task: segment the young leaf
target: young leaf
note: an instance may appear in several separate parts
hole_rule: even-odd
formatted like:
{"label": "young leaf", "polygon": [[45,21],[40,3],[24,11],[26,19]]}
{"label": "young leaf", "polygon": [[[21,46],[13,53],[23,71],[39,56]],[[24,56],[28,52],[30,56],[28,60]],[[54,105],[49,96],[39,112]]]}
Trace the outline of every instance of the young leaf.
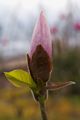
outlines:
{"label": "young leaf", "polygon": [[58,90],[62,88],[66,87],[73,84],[77,84],[76,83],[72,81],[68,81],[66,82],[62,82],[52,83],[48,83],[46,87],[47,90]]}
{"label": "young leaf", "polygon": [[21,87],[22,85],[26,85],[31,88],[35,88],[36,86],[35,82],[34,82],[29,73],[23,70],[19,69],[20,70],[15,70],[8,72],[4,72],[4,73],[6,77],[13,85],[17,87]]}

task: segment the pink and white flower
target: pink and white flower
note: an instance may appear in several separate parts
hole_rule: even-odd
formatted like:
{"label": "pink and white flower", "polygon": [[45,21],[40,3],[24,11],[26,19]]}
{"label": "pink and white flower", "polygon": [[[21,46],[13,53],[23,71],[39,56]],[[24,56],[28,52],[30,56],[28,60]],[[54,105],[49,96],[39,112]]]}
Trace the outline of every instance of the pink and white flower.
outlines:
{"label": "pink and white flower", "polygon": [[41,11],[40,15],[34,30],[32,38],[31,46],[30,51],[28,55],[28,64],[30,72],[33,78],[33,79],[37,84],[42,86],[43,84],[47,84],[46,83],[49,79],[51,70],[52,68],[51,64],[52,52],[52,43],[51,39],[50,30],[45,17],[43,11]]}

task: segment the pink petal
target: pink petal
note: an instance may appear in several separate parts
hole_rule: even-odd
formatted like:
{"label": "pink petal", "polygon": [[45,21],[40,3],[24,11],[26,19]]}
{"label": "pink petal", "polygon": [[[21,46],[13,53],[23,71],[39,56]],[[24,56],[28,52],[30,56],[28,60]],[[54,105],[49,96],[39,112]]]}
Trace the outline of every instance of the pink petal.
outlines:
{"label": "pink petal", "polygon": [[41,45],[48,54],[51,59],[52,55],[52,43],[51,39],[50,30],[45,17],[43,11],[41,11],[39,18],[36,25],[33,33],[31,46],[29,55],[30,55],[31,58],[32,56],[35,51],[37,46],[40,45]]}

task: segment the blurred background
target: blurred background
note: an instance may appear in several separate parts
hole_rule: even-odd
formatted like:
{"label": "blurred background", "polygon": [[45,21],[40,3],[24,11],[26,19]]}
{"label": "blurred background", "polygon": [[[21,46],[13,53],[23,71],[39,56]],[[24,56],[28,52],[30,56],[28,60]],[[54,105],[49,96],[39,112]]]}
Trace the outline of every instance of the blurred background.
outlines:
{"label": "blurred background", "polygon": [[27,70],[27,66],[26,55],[29,50],[32,34],[37,18],[38,17],[41,10],[44,10],[46,17],[50,27],[52,39],[53,41],[53,70],[51,78],[51,81],[56,82],[63,81],[67,81],[71,80],[76,82],[76,85],[73,85],[65,88],[58,91],[49,92],[49,97],[47,101],[46,102],[46,106],[49,120],[80,120],[80,7],[79,0],[50,0],[52,1],[46,0],[0,0],[0,120],[39,120],[40,116],[38,105],[33,99],[29,89],[24,88],[16,88],[9,83],[6,79],[3,73],[4,71],[8,71],[21,68],[22,69]]}

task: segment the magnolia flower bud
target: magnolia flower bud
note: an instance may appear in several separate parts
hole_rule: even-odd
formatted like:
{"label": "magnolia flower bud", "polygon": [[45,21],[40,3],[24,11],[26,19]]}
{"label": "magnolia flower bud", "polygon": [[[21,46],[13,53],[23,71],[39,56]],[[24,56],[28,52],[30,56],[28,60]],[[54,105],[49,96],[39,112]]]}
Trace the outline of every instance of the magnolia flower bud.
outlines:
{"label": "magnolia flower bud", "polygon": [[48,26],[44,15],[42,11],[40,14],[40,16],[34,30],[32,40],[30,51],[28,55],[28,64],[31,75],[33,79],[37,84],[37,85],[42,86],[44,86],[49,79],[51,70],[52,68],[51,62],[52,54],[52,43],[51,39],[50,30]]}

